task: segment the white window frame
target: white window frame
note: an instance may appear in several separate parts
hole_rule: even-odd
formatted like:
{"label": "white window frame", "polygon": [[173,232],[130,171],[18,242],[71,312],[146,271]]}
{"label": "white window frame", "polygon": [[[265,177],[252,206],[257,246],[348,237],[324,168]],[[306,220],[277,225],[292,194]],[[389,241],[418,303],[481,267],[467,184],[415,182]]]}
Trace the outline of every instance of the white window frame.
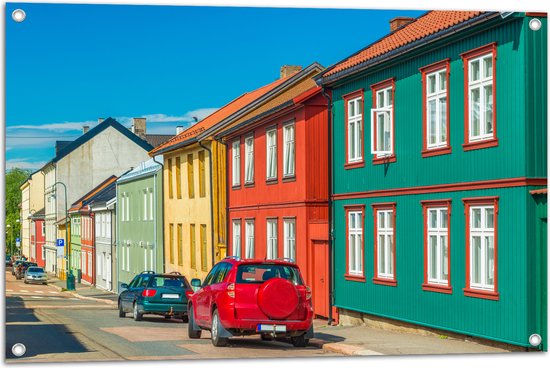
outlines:
{"label": "white window frame", "polygon": [[[245,184],[249,184],[254,183],[254,136],[250,136],[245,139]],[[248,143],[251,142],[251,144]]]}
{"label": "white window frame", "polygon": [[[448,212],[448,207],[427,207],[426,211],[427,257],[427,276],[428,284],[449,286],[449,271],[448,267],[449,249],[449,235]],[[432,263],[432,245],[431,240],[434,236],[436,240],[435,247],[436,259],[435,270],[433,270]],[[435,214],[436,227],[432,226],[432,214]],[[446,272],[447,279],[443,278]],[[446,221],[446,226],[442,223]],[[443,244],[443,239],[445,239],[445,244]],[[435,277],[431,276],[435,273]]]}
{"label": "white window frame", "polygon": [[276,127],[266,130],[266,179],[269,180],[277,179],[277,131]]}
{"label": "white window frame", "polygon": [[[469,142],[481,141],[491,139],[494,137],[494,126],[493,111],[494,76],[493,51],[470,59],[468,59],[468,90],[469,138]],[[485,111],[487,107],[485,104],[485,87],[490,86],[491,94],[490,103],[491,109],[492,130],[488,133],[486,123],[486,116]],[[473,135],[474,129],[474,114],[478,109],[479,117],[479,135]],[[473,80],[473,72],[472,63],[479,62],[479,73],[480,79]],[[474,108],[472,93],[475,89],[479,91],[479,109]],[[485,59],[489,59],[491,63],[491,76],[486,76],[483,63]]]}
{"label": "white window frame", "polygon": [[252,219],[248,219],[250,220],[245,220],[245,235],[246,239],[245,246],[245,257],[243,258],[249,259],[253,259],[254,257],[254,224],[254,220]]}
{"label": "white window frame", "polygon": [[234,220],[232,221],[233,227],[233,233],[232,231],[233,239],[232,249],[233,251],[233,256],[240,257],[241,257],[241,221],[239,218],[238,220]]}
{"label": "white window frame", "polygon": [[[394,225],[393,223],[394,209],[376,209],[376,216],[377,236],[376,240],[377,254],[377,278],[391,279],[392,281],[395,277],[395,271],[393,262],[394,242],[395,239],[394,234]],[[384,258],[382,258],[380,239],[382,235],[384,238]],[[384,215],[384,226],[381,227],[380,215]],[[385,271],[381,272],[382,261],[384,266]],[[387,241],[391,238],[391,242]]]}
{"label": "white window frame", "polygon": [[296,156],[296,151],[295,147],[296,135],[295,122],[284,124],[283,129],[283,146],[284,150],[283,155],[283,161],[284,165],[283,170],[283,177],[291,177],[295,176]]}
{"label": "white window frame", "polygon": [[267,247],[266,252],[266,259],[274,259],[278,258],[278,219],[267,219],[266,224],[267,241],[266,243]]}
{"label": "white window frame", "polygon": [[126,254],[126,267],[127,265],[126,271],[130,272],[130,261],[129,263],[130,257],[130,252],[131,242],[129,241],[127,241]]}
{"label": "white window frame", "polygon": [[[470,256],[470,288],[488,291],[495,291],[495,282],[496,278],[495,267],[495,230],[494,226],[497,214],[496,214],[494,205],[472,205],[469,210],[470,214],[469,234],[470,238],[469,240],[470,246],[469,252]],[[474,245],[474,237],[480,237],[480,257],[479,261],[480,277],[480,283],[474,283],[474,270],[475,262],[473,249]],[[493,284],[486,283],[488,274],[487,265],[487,250],[485,246],[486,240],[493,238],[492,247],[493,255],[492,264],[488,267],[492,269],[492,276]],[[474,218],[473,214],[474,210],[480,210],[480,228],[474,228]],[[487,210],[493,210],[493,228],[487,226]]]}
{"label": "white window frame", "polygon": [[105,214],[106,218],[106,232],[105,237],[110,238],[111,236],[111,213],[109,212]]}
{"label": "white window frame", "polygon": [[[363,122],[363,97],[358,97],[347,100],[346,104],[347,114],[347,122],[346,120],[347,128],[347,149],[348,163],[359,162],[363,160],[363,128],[362,130]],[[359,113],[351,114],[352,106],[354,107],[354,112],[362,111]],[[351,152],[352,143],[355,148],[355,152]]]}
{"label": "white window frame", "polygon": [[289,258],[296,262],[296,218],[285,218],[283,221],[284,227],[283,225],[284,235],[284,258]]}
{"label": "white window frame", "polygon": [[143,209],[144,211],[142,220],[145,221],[149,220],[148,219],[148,205],[147,196],[147,189],[144,189],[143,192]]}
{"label": "white window frame", "polygon": [[[432,149],[444,147],[448,146],[447,117],[448,88],[447,83],[447,67],[442,68],[426,74],[425,78],[426,82],[425,90],[426,96],[426,145],[427,149]],[[430,103],[435,101],[435,133],[435,142],[430,144],[430,139],[432,132],[430,122],[431,117],[429,108]],[[435,80],[435,90],[430,93],[430,80],[433,76]],[[445,114],[441,115],[441,102],[444,98]],[[441,133],[443,128],[445,131],[445,138],[443,141]],[[441,89],[441,83],[442,79],[446,89]]]}
{"label": "white window frame", "polygon": [[[364,219],[362,210],[350,210],[348,213],[348,255],[348,274],[356,276],[364,276],[363,261],[363,225]],[[351,225],[355,224],[355,226]]]}
{"label": "white window frame", "polygon": [[87,275],[91,276],[92,274],[92,261],[93,259],[92,254],[91,252],[87,252],[87,260],[88,264]]}
{"label": "white window frame", "polygon": [[240,184],[240,166],[241,162],[240,157],[240,140],[239,140],[232,142],[232,185],[235,186],[239,186]]}
{"label": "white window frame", "polygon": [[[375,155],[378,158],[392,155],[394,153],[393,140],[393,86],[391,86],[372,91],[376,94],[376,107],[371,109],[371,153]],[[378,144],[378,137],[374,135],[376,130],[378,136],[378,128],[375,130],[375,124],[378,125],[379,117],[381,116],[385,116],[384,122],[384,126],[388,125],[389,129],[389,135],[387,139],[389,139],[389,149],[379,149]],[[383,99],[384,103],[381,102],[380,94],[383,94]],[[391,104],[387,103],[391,100]]]}
{"label": "white window frame", "polygon": [[148,192],[149,206],[149,220],[151,220],[151,222],[154,218],[153,213],[154,215],[154,205],[153,196],[153,192],[152,188],[149,188]]}

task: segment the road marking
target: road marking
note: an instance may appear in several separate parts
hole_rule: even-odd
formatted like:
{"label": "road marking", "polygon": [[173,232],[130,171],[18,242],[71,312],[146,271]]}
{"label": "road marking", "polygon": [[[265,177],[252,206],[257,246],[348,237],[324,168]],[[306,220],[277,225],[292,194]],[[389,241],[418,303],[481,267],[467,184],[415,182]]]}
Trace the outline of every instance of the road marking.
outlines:
{"label": "road marking", "polygon": [[27,290],[22,290],[24,289],[18,291],[22,292],[30,292]]}
{"label": "road marking", "polygon": [[31,298],[38,299],[42,299],[45,297],[39,296],[31,296]]}
{"label": "road marking", "polygon": [[44,292],[39,290],[35,290],[36,293],[44,293]]}
{"label": "road marking", "polygon": [[49,293],[54,294],[59,294],[59,292],[55,291],[49,291]]}
{"label": "road marking", "polygon": [[10,289],[6,289],[6,292],[11,292],[14,290]]}

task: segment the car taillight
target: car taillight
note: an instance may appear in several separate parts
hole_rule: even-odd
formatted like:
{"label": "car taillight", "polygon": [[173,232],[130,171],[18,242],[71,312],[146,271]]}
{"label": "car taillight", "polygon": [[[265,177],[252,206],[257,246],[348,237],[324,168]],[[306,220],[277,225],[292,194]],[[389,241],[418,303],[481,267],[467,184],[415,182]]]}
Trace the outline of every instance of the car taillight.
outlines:
{"label": "car taillight", "polygon": [[306,286],[306,300],[310,300],[312,295],[312,294],[311,290],[309,286]]}
{"label": "car taillight", "polygon": [[235,283],[230,283],[232,284],[228,284],[226,291],[227,290],[228,297],[235,298]]}
{"label": "car taillight", "polygon": [[152,289],[145,289],[144,291],[143,289],[142,296],[145,297],[152,297],[156,295],[156,290]]}
{"label": "car taillight", "polygon": [[188,298],[189,298],[195,293],[191,290],[187,290],[186,289],[185,294],[187,297]]}

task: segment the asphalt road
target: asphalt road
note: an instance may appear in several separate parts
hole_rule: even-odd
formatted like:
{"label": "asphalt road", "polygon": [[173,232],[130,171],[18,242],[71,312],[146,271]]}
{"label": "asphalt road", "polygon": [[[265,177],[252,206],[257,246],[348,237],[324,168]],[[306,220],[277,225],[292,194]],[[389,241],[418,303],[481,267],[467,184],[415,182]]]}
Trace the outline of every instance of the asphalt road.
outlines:
{"label": "asphalt road", "polygon": [[[229,347],[217,348],[210,343],[210,334],[204,331],[201,339],[191,340],[187,337],[187,324],[177,319],[166,320],[161,316],[144,316],[143,321],[137,322],[132,320],[130,312],[126,318],[119,318],[115,307],[98,301],[78,299],[68,292],[61,292],[50,286],[24,284],[22,280],[15,280],[8,268],[6,275],[6,354],[7,362],[23,361],[38,362],[141,360],[248,358],[278,358],[339,356],[315,347],[295,348],[288,343],[262,341],[258,336],[232,339]],[[21,357],[13,356],[12,346],[17,343],[23,343],[27,352]]]}

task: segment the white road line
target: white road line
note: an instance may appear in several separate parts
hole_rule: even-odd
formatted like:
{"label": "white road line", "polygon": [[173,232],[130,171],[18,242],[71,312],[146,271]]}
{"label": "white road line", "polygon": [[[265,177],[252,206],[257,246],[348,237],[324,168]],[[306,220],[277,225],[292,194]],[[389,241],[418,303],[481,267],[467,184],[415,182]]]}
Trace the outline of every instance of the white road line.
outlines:
{"label": "white road line", "polygon": [[31,298],[38,299],[42,299],[45,297],[39,296],[31,296]]}
{"label": "white road line", "polygon": [[45,292],[39,290],[35,290],[34,292],[38,293],[42,293],[41,294]]}
{"label": "white road line", "polygon": [[21,292],[30,292],[27,290],[18,290]]}
{"label": "white road line", "polygon": [[6,289],[6,292],[11,292],[14,290],[10,289]]}
{"label": "white road line", "polygon": [[59,292],[55,291],[49,291],[50,294],[59,294]]}

